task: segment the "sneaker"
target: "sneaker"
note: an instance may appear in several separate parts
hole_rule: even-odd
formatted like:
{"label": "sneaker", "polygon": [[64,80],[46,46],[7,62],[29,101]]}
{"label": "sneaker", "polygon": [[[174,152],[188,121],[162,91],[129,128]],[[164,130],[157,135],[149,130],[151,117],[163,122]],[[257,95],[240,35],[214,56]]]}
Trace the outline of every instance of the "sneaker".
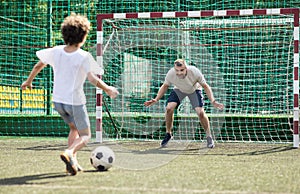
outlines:
{"label": "sneaker", "polygon": [[77,169],[80,173],[81,170],[83,172],[84,171],[82,167],[77,163],[76,167],[77,165]]}
{"label": "sneaker", "polygon": [[83,171],[83,169],[79,164],[77,159],[76,156],[73,155],[74,162],[76,166],[78,171]]}
{"label": "sneaker", "polygon": [[[76,165],[78,173],[79,172],[83,171],[82,172],[85,170],[77,163]],[[66,167],[66,171],[68,174],[68,169]]]}
{"label": "sneaker", "polygon": [[208,136],[210,137],[207,137],[207,148],[214,148],[215,147],[214,140],[213,141],[212,137]]}
{"label": "sneaker", "polygon": [[169,141],[172,137],[170,133],[166,133],[164,138],[162,142],[161,143],[161,147],[165,147],[168,143]]}
{"label": "sneaker", "polygon": [[72,175],[76,175],[77,173],[77,167],[74,161],[74,159],[72,155],[72,154],[67,153],[67,151],[66,151],[60,155],[62,161],[65,162],[67,171],[68,172]]}

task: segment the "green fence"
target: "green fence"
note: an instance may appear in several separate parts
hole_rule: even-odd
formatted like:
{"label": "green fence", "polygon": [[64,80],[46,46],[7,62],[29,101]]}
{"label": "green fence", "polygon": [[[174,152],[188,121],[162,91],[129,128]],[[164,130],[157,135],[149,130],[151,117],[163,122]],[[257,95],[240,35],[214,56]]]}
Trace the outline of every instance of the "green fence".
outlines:
{"label": "green fence", "polygon": [[[35,51],[64,43],[60,35],[60,25],[64,18],[72,12],[79,13],[87,16],[92,23],[92,29],[84,48],[95,56],[96,34],[96,15],[100,13],[110,13],[176,11],[213,10],[275,8],[300,7],[300,1],[269,1],[196,1],[192,0],[182,1],[158,0],[146,1],[99,1],[87,0],[83,1],[73,0],[66,1],[59,0],[1,1],[0,8],[0,75],[0,125],[0,135],[41,135],[60,136],[68,134],[68,130],[52,107],[51,100],[52,85],[53,79],[51,67],[45,68],[34,81],[34,90],[20,91],[19,86],[26,78],[36,61]],[[201,27],[207,29],[201,32],[195,30],[191,32],[191,36],[198,37],[202,44],[207,45],[207,49],[217,63],[222,73],[227,95],[232,97],[227,103],[227,113],[222,120],[226,120],[218,127],[220,140],[277,141],[290,142],[292,137],[290,115],[288,109],[292,108],[292,96],[286,94],[292,93],[292,83],[291,70],[283,61],[289,60],[291,49],[289,45],[291,29],[277,25],[276,31],[269,27],[269,37],[254,29],[246,31],[239,30],[242,25],[253,25],[249,23],[233,23],[230,27],[237,30],[220,30],[211,31],[210,28],[228,28],[222,24],[217,25],[219,18],[210,18],[214,23],[202,23]],[[114,103],[109,101],[109,106],[113,111],[113,117],[123,137],[160,138],[164,128],[163,116],[149,116],[149,110],[144,111],[141,105],[144,100],[153,96],[163,80],[163,74],[155,77],[151,84],[151,94],[144,98],[132,95],[129,100],[131,115],[127,117],[119,115],[125,113],[114,108]],[[120,86],[117,82],[124,69],[124,64],[131,63],[135,60],[165,61],[169,63],[181,54],[157,47],[144,49],[143,53],[135,49],[127,50],[122,53],[118,53],[123,59],[128,58],[127,62],[120,66],[116,67],[120,62],[115,58],[108,63],[105,68],[106,72],[104,79],[111,84]],[[258,55],[259,51],[252,55],[241,54],[255,52],[255,46],[250,51],[248,46],[242,46],[238,48],[224,46],[228,40],[224,37],[233,37],[229,40],[235,43],[248,40],[240,37],[250,37],[250,41],[267,42],[280,42],[286,46],[279,48],[275,46],[265,47],[263,56]],[[95,88],[87,83],[85,87],[88,109],[91,114],[92,130],[94,130],[95,100]],[[189,121],[188,126],[195,129],[189,132],[188,139],[202,139],[203,131],[191,113],[186,120],[180,120],[185,123]],[[244,89],[248,82],[253,82],[249,86],[258,85],[250,90],[264,96],[253,105],[248,103],[249,91]],[[107,136],[115,137],[115,130],[104,113],[104,126]],[[258,76],[250,78],[249,69],[244,66],[235,67],[235,63],[240,62],[251,65],[251,70],[256,72]],[[131,129],[144,122],[146,117],[152,123],[141,127],[149,127],[146,131],[135,129]],[[212,121],[217,123],[211,107],[207,105],[207,110]],[[188,28],[197,28],[198,22],[190,23]],[[275,79],[275,90],[262,94],[259,91],[267,91],[274,86]],[[221,44],[218,51],[211,45]],[[281,106],[276,106],[272,108],[272,104],[283,102]],[[119,23],[120,26],[127,27],[129,23]],[[105,35],[106,41],[110,34],[109,29]],[[284,83],[286,87],[286,91],[281,91]],[[275,115],[269,115],[271,111],[277,111]],[[166,67],[162,66],[159,71],[163,72]],[[126,33],[119,31],[119,35],[126,35]],[[208,80],[210,79],[213,74],[208,74]],[[276,33],[283,34],[276,38]],[[268,80],[266,74],[271,74]],[[273,74],[274,69],[279,72]],[[109,53],[115,54],[116,50]],[[160,25],[157,21],[154,25]],[[241,53],[235,56],[235,52]],[[177,118],[183,118],[180,114]],[[173,33],[168,33],[173,37]],[[272,66],[276,62],[276,67]]]}

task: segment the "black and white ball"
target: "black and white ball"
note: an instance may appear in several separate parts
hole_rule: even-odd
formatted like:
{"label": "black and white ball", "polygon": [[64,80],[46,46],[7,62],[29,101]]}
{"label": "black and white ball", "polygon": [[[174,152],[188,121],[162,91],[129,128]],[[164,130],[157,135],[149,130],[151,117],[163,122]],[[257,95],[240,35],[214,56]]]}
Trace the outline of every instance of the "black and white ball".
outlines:
{"label": "black and white ball", "polygon": [[115,160],[115,155],[113,151],[113,150],[106,146],[100,146],[96,148],[91,152],[90,161],[92,165],[96,170],[101,171],[105,171],[112,167],[113,164]]}

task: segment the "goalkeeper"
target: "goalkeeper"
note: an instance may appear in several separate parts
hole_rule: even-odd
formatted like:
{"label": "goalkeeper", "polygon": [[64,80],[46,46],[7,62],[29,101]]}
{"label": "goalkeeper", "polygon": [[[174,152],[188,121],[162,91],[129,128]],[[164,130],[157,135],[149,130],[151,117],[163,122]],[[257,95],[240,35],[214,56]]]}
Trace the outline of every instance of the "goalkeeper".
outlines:
{"label": "goalkeeper", "polygon": [[33,68],[28,78],[21,86],[21,89],[32,88],[32,82],[38,73],[49,64],[53,69],[54,74],[53,93],[53,99],[54,107],[64,120],[69,126],[70,130],[68,138],[68,148],[60,156],[65,163],[67,172],[72,175],[76,175],[77,171],[81,171],[82,167],[78,163],[76,157],[76,153],[87,144],[91,137],[90,123],[86,106],[86,97],[84,93],[83,86],[86,79],[87,79],[95,86],[104,90],[111,98],[115,98],[119,93],[115,87],[109,86],[94,74],[103,74],[102,70],[98,65],[90,53],[81,49],[86,40],[90,27],[90,23],[86,17],[74,14],[69,15],[71,16],[67,16],[61,26],[61,31],[65,44],[41,50],[36,52],[39,61]]}
{"label": "goalkeeper", "polygon": [[211,133],[209,120],[205,112],[204,107],[204,102],[202,92],[202,88],[204,89],[209,99],[215,108],[222,109],[224,108],[224,105],[216,101],[210,86],[206,82],[205,78],[199,69],[194,66],[190,66],[182,59],[177,59],[174,63],[174,67],[170,69],[166,75],[165,80],[163,84],[160,88],[155,98],[148,101],[144,102],[144,105],[148,107],[156,103],[160,99],[164,96],[170,85],[175,85],[167,100],[167,104],[165,113],[166,129],[166,134],[160,146],[165,147],[172,137],[173,117],[174,109],[177,108],[184,98],[188,97],[190,101],[193,108],[196,112],[201,124],[204,129],[206,133],[207,143],[207,148],[213,148],[215,145]]}

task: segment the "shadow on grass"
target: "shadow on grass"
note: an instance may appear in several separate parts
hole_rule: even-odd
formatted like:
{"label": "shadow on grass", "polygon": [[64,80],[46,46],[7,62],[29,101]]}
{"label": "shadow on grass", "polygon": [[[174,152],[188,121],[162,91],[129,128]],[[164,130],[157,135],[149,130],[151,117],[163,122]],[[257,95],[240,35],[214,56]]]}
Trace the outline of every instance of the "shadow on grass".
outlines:
{"label": "shadow on grass", "polygon": [[[4,178],[0,179],[0,185],[20,185],[33,184],[37,184],[35,183],[29,182],[31,181],[47,179],[52,179],[64,177],[68,176],[66,174],[66,173],[46,173],[42,174],[32,175],[16,177],[8,178]],[[39,183],[42,184],[46,184],[44,183]]]}
{"label": "shadow on grass", "polygon": [[279,152],[283,152],[291,150],[295,149],[294,148],[290,146],[280,146],[278,147],[274,147],[266,149],[261,150],[257,150],[248,152],[235,153],[231,154],[227,154],[227,156],[233,156],[246,155],[250,156],[255,155],[260,155],[271,154]]}
{"label": "shadow on grass", "polygon": [[[224,145],[220,148],[217,144],[217,147],[213,149],[205,148],[207,147],[197,148],[189,148],[185,149],[182,153],[182,155],[191,155],[195,154],[200,153],[204,155],[214,156],[243,156],[241,155],[247,156],[264,155],[271,154],[293,150],[294,150],[294,148],[288,145],[289,146],[282,146],[270,147],[263,149],[261,147],[253,145],[251,148],[243,146],[239,147],[238,146]],[[221,154],[220,151],[221,150],[225,149],[222,152]]]}
{"label": "shadow on grass", "polygon": [[[1,178],[0,181],[0,186],[3,185],[3,186],[14,185],[25,185],[42,184],[46,184],[49,182],[40,182],[36,183],[31,181],[35,181],[49,179],[53,179],[65,177],[70,177],[70,175],[68,175],[65,173],[43,173],[45,174],[40,174],[24,176],[7,178]],[[90,170],[85,170],[84,173],[104,173],[110,171],[108,170],[104,171]]]}
{"label": "shadow on grass", "polygon": [[[193,155],[197,154],[210,155],[236,156],[242,155],[246,155],[250,156],[272,154],[272,153],[289,151],[295,149],[290,145],[273,147],[273,146],[262,149],[261,144],[257,147],[255,144],[251,145],[246,145],[248,146],[242,145],[240,146],[236,144],[235,145],[225,144],[220,147],[218,146],[221,144],[217,144],[216,148],[212,149],[205,147],[207,146],[202,146],[198,147],[198,143],[197,145],[187,146],[179,146],[162,148],[160,147],[153,147],[149,149],[148,147],[141,149],[141,147],[136,147],[136,149],[120,150],[114,150],[115,153],[119,152],[126,153],[126,152],[138,155],[147,154],[159,154],[182,155]],[[67,146],[63,144],[53,144],[51,145],[39,145],[30,147],[22,148],[16,148],[19,150],[33,150],[37,151],[52,150],[64,150]],[[106,143],[101,145],[103,145],[107,146],[120,145],[115,143]],[[79,151],[88,152],[92,151],[88,147],[85,147],[85,148]],[[96,145],[100,145],[99,143],[90,143],[89,146]],[[224,149],[225,152],[219,153],[219,149]]]}
{"label": "shadow on grass", "polygon": [[118,153],[124,153],[136,155],[168,155],[172,156],[181,155],[199,155],[207,153],[205,152],[213,151],[213,149],[205,147],[190,148],[185,146],[179,147],[171,147],[165,146],[167,147],[158,147],[149,149],[135,150],[116,150],[113,152]]}
{"label": "shadow on grass", "polygon": [[54,150],[64,150],[67,146],[67,144],[55,144],[49,145],[51,144],[46,144],[44,145],[40,145],[28,147],[22,148],[16,148],[19,150],[31,150],[38,151],[51,150],[49,151]]}
{"label": "shadow on grass", "polygon": [[98,170],[84,170],[84,173],[105,173],[110,171],[110,169],[106,169],[108,170],[100,170],[102,171]]}

